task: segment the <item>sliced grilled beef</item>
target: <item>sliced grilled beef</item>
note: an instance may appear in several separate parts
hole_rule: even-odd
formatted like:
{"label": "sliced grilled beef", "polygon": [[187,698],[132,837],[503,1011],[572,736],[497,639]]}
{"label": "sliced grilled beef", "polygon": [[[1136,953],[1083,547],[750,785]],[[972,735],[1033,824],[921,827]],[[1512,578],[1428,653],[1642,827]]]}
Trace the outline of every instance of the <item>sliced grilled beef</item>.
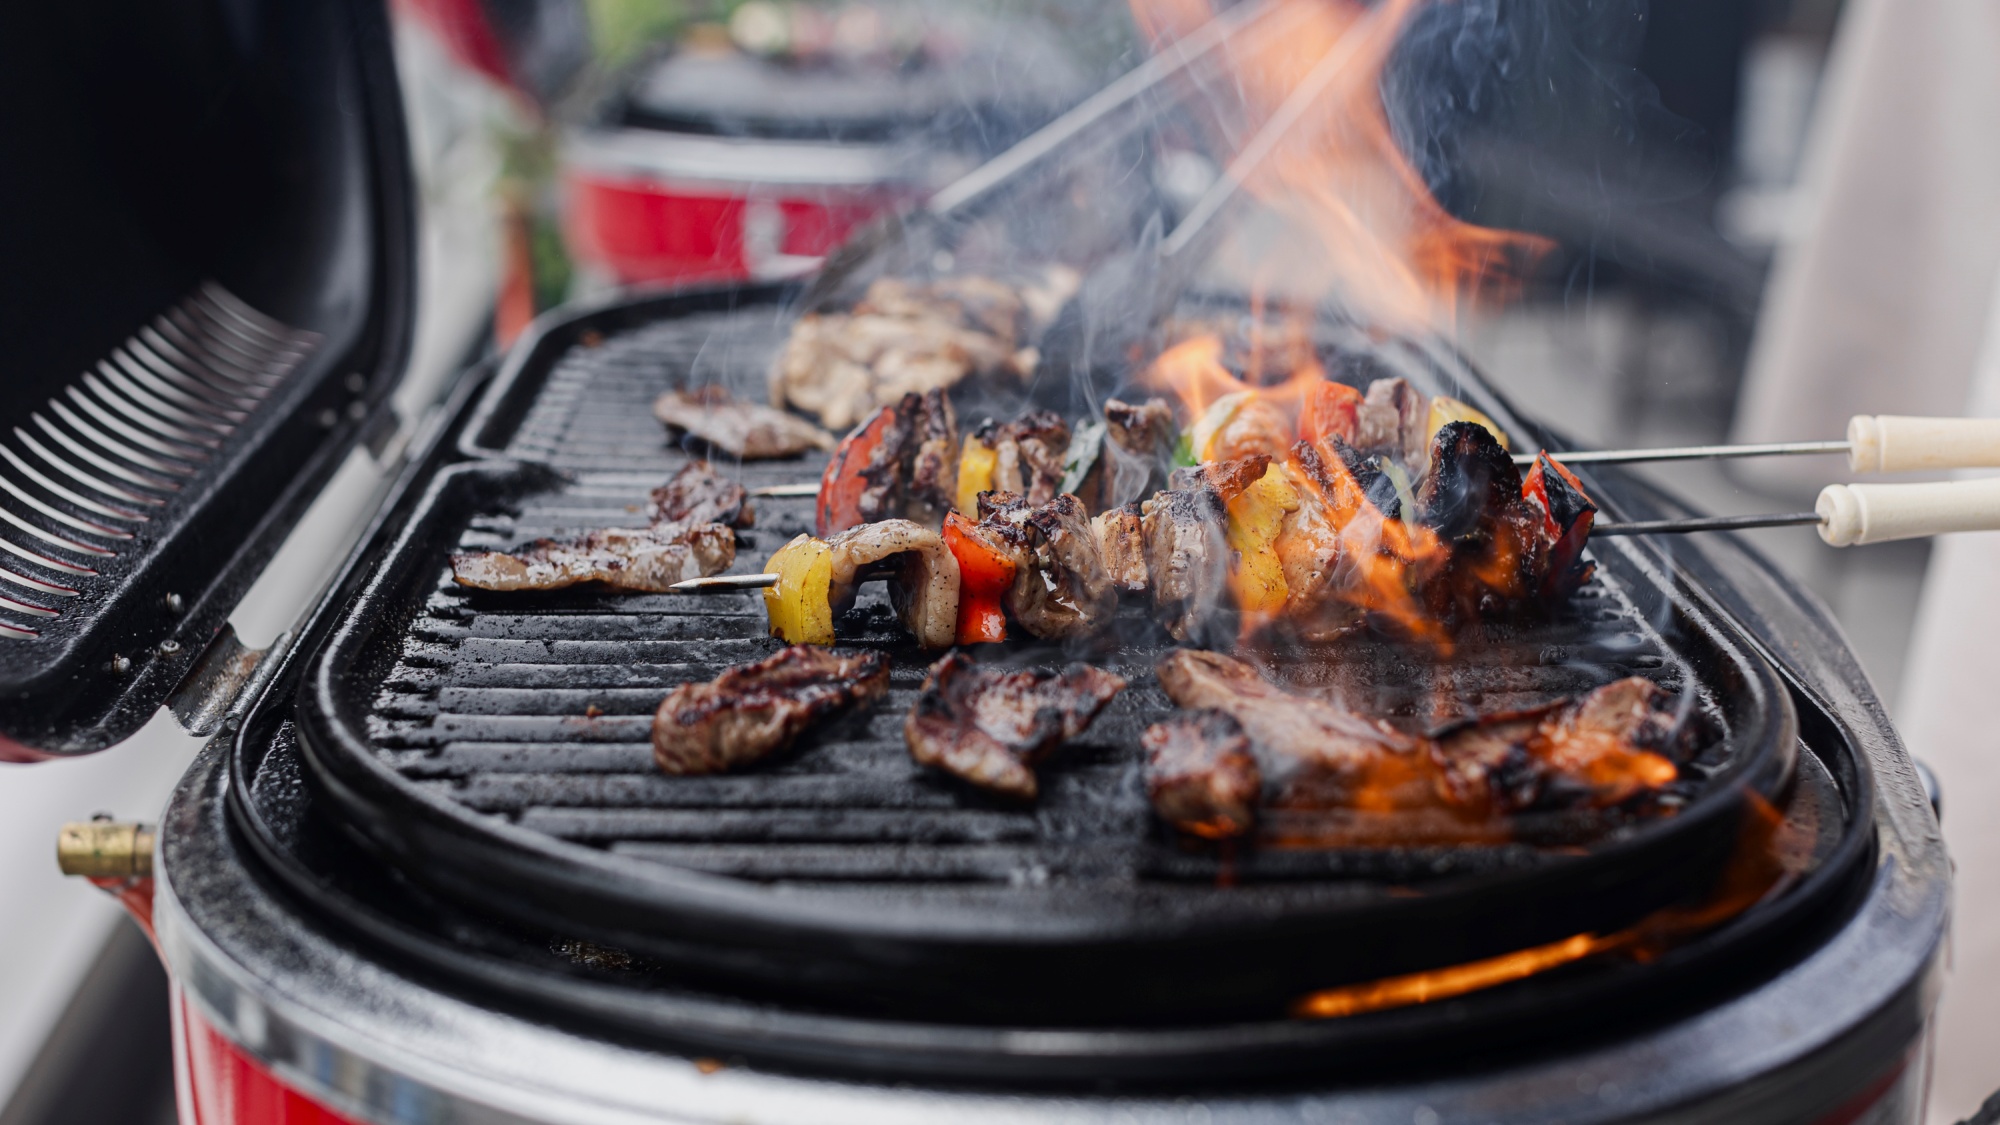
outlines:
{"label": "sliced grilled beef", "polygon": [[1032,800],[1039,790],[1033,767],[1061,744],[1085,731],[1101,709],[1127,685],[1122,677],[1085,664],[1071,663],[1060,673],[1038,670],[1005,671],[978,663],[956,651],[933,665],[905,725],[905,737],[913,758],[922,765],[943,769],[973,784],[1002,795]]}
{"label": "sliced grilled beef", "polygon": [[[1215,653],[1177,649],[1161,660],[1156,669],[1163,688],[1176,705],[1188,710],[1217,709],[1235,719],[1253,742],[1264,779],[1273,786],[1273,802],[1318,807],[1343,806],[1396,773],[1397,764],[1416,761],[1421,742],[1384,724],[1316,699],[1296,694],[1266,680],[1251,664]],[[1384,795],[1421,808],[1424,795],[1393,792]],[[1417,775],[1418,784],[1427,788],[1426,779]]]}
{"label": "sliced grilled beef", "polygon": [[1181,712],[1148,727],[1141,739],[1147,753],[1146,782],[1154,809],[1161,819],[1188,834],[1214,839],[1238,837],[1251,831],[1261,790],[1261,775],[1248,738],[1237,721],[1219,710]]}
{"label": "sliced grilled beef", "polygon": [[691,460],[664,484],[650,492],[650,511],[654,524],[685,522],[705,523],[711,522],[746,530],[754,525],[755,514],[744,489],[740,483],[715,473],[712,465],[704,460]]}
{"label": "sliced grilled beef", "polygon": [[775,459],[796,456],[810,449],[832,449],[833,437],[805,420],[769,406],[734,399],[725,388],[712,386],[664,393],[652,404],[655,417],[669,429],[686,433],[712,449],[720,450],[743,460]]}
{"label": "sliced grilled beef", "polygon": [[887,689],[891,662],[879,652],[847,655],[812,646],[791,646],[764,660],[731,668],[709,682],[682,684],[671,691],[655,713],[651,736],[657,765],[668,774],[707,774],[746,766],[790,746],[803,731],[855,707],[879,699]]}
{"label": "sliced grilled beef", "polygon": [[721,573],[735,560],[735,534],[718,523],[667,523],[643,529],[611,528],[594,531],[572,541],[539,540],[516,552],[482,552],[453,555],[451,562],[454,578],[461,585],[495,591],[553,590],[593,581],[624,591],[662,593],[674,582]]}

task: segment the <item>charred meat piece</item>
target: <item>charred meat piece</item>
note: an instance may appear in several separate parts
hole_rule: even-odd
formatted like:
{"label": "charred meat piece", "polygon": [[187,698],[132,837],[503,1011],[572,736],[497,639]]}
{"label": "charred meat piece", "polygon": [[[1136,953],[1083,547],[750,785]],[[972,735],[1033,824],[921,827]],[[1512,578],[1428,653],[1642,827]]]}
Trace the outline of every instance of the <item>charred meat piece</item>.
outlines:
{"label": "charred meat piece", "polygon": [[904,519],[891,519],[863,525],[840,533],[826,541],[831,553],[831,578],[827,598],[835,617],[851,608],[864,571],[886,562],[895,569],[888,584],[892,603],[901,621],[923,647],[937,649],[952,646],[956,635],[960,574],[957,561],[938,532]]}
{"label": "charred meat piece", "polygon": [[650,492],[650,510],[653,523],[717,523],[740,529],[754,526],[754,510],[741,483],[716,474],[708,461],[693,459],[664,484]]}
{"label": "charred meat piece", "polygon": [[1059,491],[1076,495],[1093,515],[1135,502],[1165,486],[1174,453],[1175,429],[1172,411],[1157,397],[1137,407],[1115,399],[1106,402],[1103,421],[1084,425],[1074,433],[1064,457],[1064,474]]}
{"label": "charred meat piece", "polygon": [[1172,488],[1156,494],[1142,504],[1143,555],[1158,618],[1176,640],[1206,642],[1221,639],[1210,635],[1220,628],[1224,613],[1232,607],[1229,582],[1233,553],[1227,538],[1227,502],[1265,474],[1271,458],[1261,454],[1222,462],[1211,462],[1174,471]]}
{"label": "charred meat piece", "polygon": [[905,725],[906,740],[913,758],[922,765],[943,769],[973,784],[1002,795],[1030,800],[1039,793],[1033,767],[1063,742],[1083,733],[1102,708],[1127,685],[1123,677],[1077,662],[1057,674],[1043,670],[1000,671],[954,651],[933,665]]}
{"label": "charred meat piece", "polygon": [[1449,548],[1449,560],[1427,591],[1427,599],[1436,615],[1461,624],[1497,616],[1518,609],[1544,586],[1553,544],[1544,512],[1524,497],[1521,478],[1509,455],[1484,425],[1456,420],[1441,427],[1434,440],[1428,470],[1417,498],[1423,524],[1432,527]]}
{"label": "charred meat piece", "polygon": [[886,692],[891,662],[881,653],[844,655],[822,648],[797,644],[759,662],[733,667],[712,681],[680,685],[671,691],[655,713],[652,734],[655,761],[665,773],[680,775],[716,773],[754,763],[791,745],[803,731],[850,709],[877,700]]}
{"label": "charred meat piece", "polygon": [[1014,421],[1003,423],[986,422],[977,429],[973,437],[994,451],[992,490],[1019,494],[1032,504],[1043,505],[1058,495],[1064,476],[1064,461],[1071,437],[1067,423],[1053,411],[1041,410],[1031,412]]}
{"label": "charred meat piece", "polygon": [[736,401],[725,388],[711,386],[693,389],[669,391],[657,398],[653,405],[654,416],[669,429],[685,433],[710,447],[744,460],[776,459],[796,456],[810,449],[830,450],[835,443],[830,435],[803,419],[762,404]]}
{"label": "charred meat piece", "polygon": [[1090,636],[1101,630],[1116,612],[1117,592],[1093,528],[1077,498],[1063,493],[1038,506],[1011,492],[980,493],[978,532],[983,540],[1008,555],[1016,563],[1015,578],[1002,601],[1009,615],[1033,636],[1050,639]]}
{"label": "charred meat piece", "polygon": [[1481,716],[1438,733],[1431,753],[1439,768],[1440,788],[1448,801],[1463,810],[1494,815],[1537,809],[1616,806],[1675,781],[1679,768],[1716,733],[1709,719],[1643,678],[1631,676],[1577,698],[1526,711]]}
{"label": "charred meat piece", "polygon": [[1144,593],[1150,588],[1145,557],[1145,541],[1142,510],[1138,503],[1130,503],[1123,506],[1105,511],[1094,518],[1091,525],[1107,573],[1115,589],[1122,593]]}
{"label": "charred meat piece", "polygon": [[935,527],[954,501],[958,455],[955,414],[948,399],[939,391],[909,395],[881,410],[841,441],[823,473],[816,513],[816,531],[821,538],[857,525],[891,518],[904,518]]}
{"label": "charred meat piece", "polygon": [[482,552],[453,555],[451,562],[455,581],[462,585],[494,591],[553,590],[595,581],[622,591],[664,593],[672,583],[719,573],[734,563],[736,538],[730,529],[718,523],[667,524],[642,529],[606,528],[569,541],[539,540],[516,552]]}
{"label": "charred meat piece", "polygon": [[1212,487],[1199,486],[1157,493],[1142,504],[1143,555],[1156,613],[1162,624],[1177,641],[1204,640],[1219,610],[1227,607],[1230,554],[1225,527],[1227,515],[1223,500]]}
{"label": "charred meat piece", "polygon": [[1385,724],[1279,687],[1245,662],[1211,652],[1177,649],[1161,660],[1156,669],[1162,687],[1177,706],[1188,710],[1218,710],[1234,718],[1253,743],[1263,778],[1272,788],[1273,804],[1327,807],[1351,805],[1363,797],[1397,807],[1430,803],[1428,778],[1422,767],[1419,741]]}
{"label": "charred meat piece", "polygon": [[1421,466],[1425,450],[1425,431],[1428,418],[1428,404],[1424,395],[1400,378],[1374,380],[1370,385],[1356,413],[1354,445],[1369,455],[1386,453],[1410,466]]}
{"label": "charred meat piece", "polygon": [[1212,461],[1175,470],[1171,478],[1172,488],[1179,489],[1204,487],[1212,490],[1225,502],[1236,497],[1250,485],[1264,476],[1272,460],[1271,455],[1259,453],[1227,460]]}
{"label": "charred meat piece", "polygon": [[1147,754],[1146,778],[1149,795],[1157,815],[1180,831],[1210,839],[1241,837],[1251,831],[1262,784],[1261,775],[1250,741],[1237,721],[1219,710],[1181,712],[1148,727],[1141,739]]}

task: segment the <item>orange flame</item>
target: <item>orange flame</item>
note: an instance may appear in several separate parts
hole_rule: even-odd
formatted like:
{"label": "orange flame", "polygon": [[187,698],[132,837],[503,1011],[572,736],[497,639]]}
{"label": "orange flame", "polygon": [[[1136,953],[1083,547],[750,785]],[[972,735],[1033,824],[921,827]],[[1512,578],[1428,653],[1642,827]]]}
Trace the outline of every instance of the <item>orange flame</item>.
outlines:
{"label": "orange flame", "polygon": [[1785,889],[1810,867],[1812,827],[1794,824],[1756,793],[1746,793],[1747,816],[1736,848],[1707,897],[1694,903],[1661,908],[1628,928],[1603,935],[1584,933],[1546,944],[1458,965],[1313,992],[1296,1001],[1292,1013],[1299,1018],[1336,1018],[1450,998],[1522,979],[1596,955],[1617,952],[1641,962],[1656,958],[1674,945],[1729,920]]}
{"label": "orange flame", "polygon": [[[1287,279],[1293,287],[1340,298],[1369,324],[1401,331],[1452,325],[1460,302],[1485,291],[1509,292],[1519,271],[1549,245],[1534,236],[1482,228],[1456,220],[1438,205],[1397,144],[1378,90],[1381,72],[1418,0],[1384,0],[1371,8],[1355,0],[1277,0],[1287,7],[1267,18],[1283,33],[1258,35],[1258,26],[1237,35],[1221,54],[1241,100],[1242,119],[1216,131],[1233,135],[1244,188],[1316,241],[1312,263],[1288,263],[1311,276]],[[1141,29],[1158,45],[1169,43],[1205,25],[1217,12],[1212,0],[1129,0]]]}

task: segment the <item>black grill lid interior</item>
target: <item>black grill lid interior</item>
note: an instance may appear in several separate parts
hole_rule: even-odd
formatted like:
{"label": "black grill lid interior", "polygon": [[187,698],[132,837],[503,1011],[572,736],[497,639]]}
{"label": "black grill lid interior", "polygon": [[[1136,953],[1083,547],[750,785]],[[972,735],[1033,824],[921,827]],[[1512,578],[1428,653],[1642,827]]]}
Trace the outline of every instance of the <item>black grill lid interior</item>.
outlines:
{"label": "black grill lid interior", "polygon": [[405,353],[411,268],[408,166],[385,8],[374,0],[121,0],[108,4],[8,4],[0,15],[0,222],[0,333],[10,393],[0,407],[0,760],[93,752],[132,734],[181,680],[333,468],[379,414]]}

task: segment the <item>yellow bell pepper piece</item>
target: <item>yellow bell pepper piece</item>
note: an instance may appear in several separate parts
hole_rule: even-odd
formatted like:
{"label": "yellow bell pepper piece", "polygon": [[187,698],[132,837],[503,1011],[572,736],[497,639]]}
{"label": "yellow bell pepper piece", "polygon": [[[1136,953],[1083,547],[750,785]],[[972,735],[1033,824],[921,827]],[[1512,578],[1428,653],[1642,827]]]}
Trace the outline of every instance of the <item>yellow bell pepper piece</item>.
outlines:
{"label": "yellow bell pepper piece", "polygon": [[964,442],[958,471],[955,504],[958,512],[969,519],[978,520],[977,497],[980,492],[991,490],[997,459],[997,450],[974,438],[968,437]]}
{"label": "yellow bell pepper piece", "polygon": [[1426,448],[1435,438],[1437,433],[1445,424],[1455,421],[1467,421],[1480,425],[1489,431],[1503,449],[1510,449],[1509,439],[1503,430],[1488,415],[1461,401],[1443,396],[1435,396],[1430,402],[1426,423]]}
{"label": "yellow bell pepper piece", "polygon": [[1213,458],[1213,447],[1217,436],[1244,404],[1254,398],[1254,392],[1246,390],[1224,395],[1214,401],[1189,430],[1189,450],[1192,464],[1204,463]]}
{"label": "yellow bell pepper piece", "polygon": [[835,641],[829,596],[831,577],[831,549],[824,541],[801,534],[776,552],[765,564],[764,571],[779,574],[779,583],[762,591],[772,634],[790,644],[809,644],[831,646]]}
{"label": "yellow bell pepper piece", "polygon": [[1226,539],[1234,554],[1229,580],[1239,610],[1248,613],[1275,614],[1283,608],[1289,593],[1276,543],[1286,514],[1300,509],[1299,497],[1285,481],[1280,466],[1273,464],[1264,476],[1226,503],[1228,518]]}

